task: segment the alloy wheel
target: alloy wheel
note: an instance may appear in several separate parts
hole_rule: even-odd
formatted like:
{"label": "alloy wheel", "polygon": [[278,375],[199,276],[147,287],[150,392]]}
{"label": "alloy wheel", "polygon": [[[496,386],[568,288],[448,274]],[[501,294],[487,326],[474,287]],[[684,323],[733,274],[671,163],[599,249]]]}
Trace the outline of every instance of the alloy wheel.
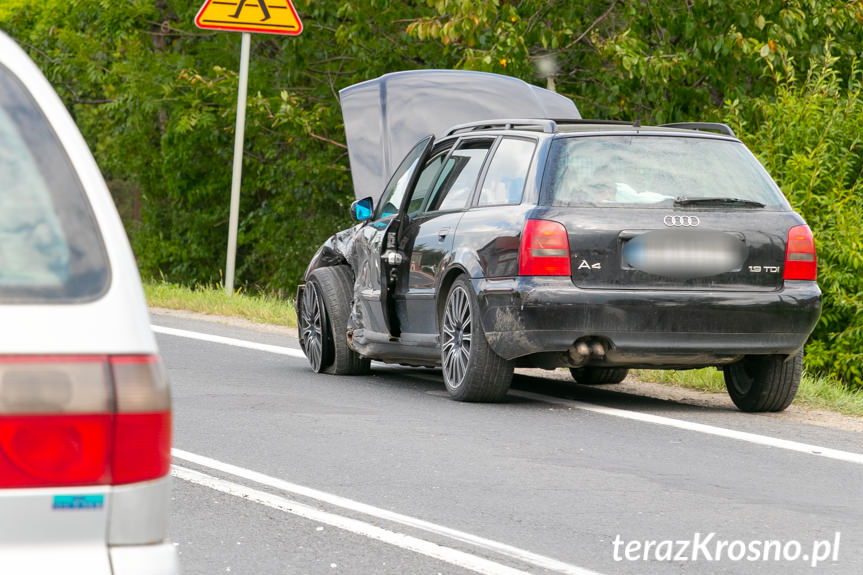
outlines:
{"label": "alloy wheel", "polygon": [[450,387],[455,389],[462,385],[466,375],[470,358],[472,333],[471,326],[472,321],[469,298],[467,294],[461,286],[456,286],[448,297],[445,308],[442,326],[442,366],[445,377]]}
{"label": "alloy wheel", "polygon": [[319,372],[322,366],[323,350],[323,337],[324,333],[323,318],[320,299],[317,290],[313,284],[308,284],[303,294],[301,316],[300,344],[314,371]]}

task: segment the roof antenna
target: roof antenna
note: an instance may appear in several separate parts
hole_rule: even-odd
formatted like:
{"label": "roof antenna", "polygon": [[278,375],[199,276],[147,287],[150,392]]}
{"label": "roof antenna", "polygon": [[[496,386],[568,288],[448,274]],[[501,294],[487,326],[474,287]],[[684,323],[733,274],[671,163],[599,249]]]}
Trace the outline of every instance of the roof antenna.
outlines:
{"label": "roof antenna", "polygon": [[[642,80],[642,90],[641,95],[638,106],[636,118],[635,122],[633,123],[633,127],[637,129],[641,128],[640,115],[643,105],[646,89],[646,84],[647,76],[645,75]],[[652,57],[653,46],[651,46],[647,58],[648,62]]]}
{"label": "roof antenna", "polygon": [[641,128],[640,116],[643,105],[644,98],[646,90],[646,76],[642,81],[642,90],[640,99],[638,105],[635,122],[633,123],[633,127],[637,129]]}

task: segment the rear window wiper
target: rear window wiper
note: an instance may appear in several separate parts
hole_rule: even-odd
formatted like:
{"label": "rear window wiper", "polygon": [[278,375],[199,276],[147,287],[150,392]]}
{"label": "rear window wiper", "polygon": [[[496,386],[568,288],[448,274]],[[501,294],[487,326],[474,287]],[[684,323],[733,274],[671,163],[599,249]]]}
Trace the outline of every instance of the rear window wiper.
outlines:
{"label": "rear window wiper", "polygon": [[691,198],[683,197],[679,197],[674,200],[674,205],[680,206],[695,205],[735,205],[739,206],[763,208],[766,204],[752,200],[728,197],[695,197]]}

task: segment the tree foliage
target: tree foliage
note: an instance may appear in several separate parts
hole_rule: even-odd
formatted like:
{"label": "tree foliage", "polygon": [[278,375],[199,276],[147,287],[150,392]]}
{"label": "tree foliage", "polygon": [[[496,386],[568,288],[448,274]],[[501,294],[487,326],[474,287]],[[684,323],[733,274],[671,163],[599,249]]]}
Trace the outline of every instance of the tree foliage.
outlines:
{"label": "tree foliage", "polygon": [[[458,56],[458,66],[515,75],[531,80],[551,75],[558,90],[574,97],[581,108],[593,117],[644,118],[656,123],[697,119],[722,107],[723,102],[744,96],[770,95],[775,85],[770,78],[785,71],[795,61],[805,66],[811,57],[823,56],[825,39],[831,38],[834,52],[853,56],[860,47],[863,4],[856,2],[835,2],[816,0],[608,0],[601,2],[529,0],[510,2],[498,0],[428,0],[436,13],[413,21],[407,29],[415,37],[439,40],[448,52]],[[838,64],[848,73],[847,59]]]}
{"label": "tree foliage", "polygon": [[[819,244],[825,307],[807,362],[809,367],[833,372],[860,385],[861,314],[860,285],[860,157],[856,126],[860,126],[860,70],[855,60],[863,43],[863,2],[830,0],[414,0],[294,0],[306,30],[297,39],[262,35],[253,37],[244,161],[237,281],[246,288],[291,293],[315,247],[333,231],[347,226],[352,191],[337,93],[342,87],[392,71],[419,68],[468,68],[514,75],[573,97],[585,117],[628,119],[649,123],[727,118],[756,152],[814,228]],[[240,34],[197,30],[192,22],[201,2],[169,0],[4,0],[0,7],[0,26],[28,49],[77,119],[120,205],[143,273],[189,284],[220,282],[225,255]]]}
{"label": "tree foliage", "polygon": [[814,230],[819,260],[819,283],[824,294],[822,315],[807,349],[807,367],[811,370],[831,373],[859,387],[863,386],[863,208],[863,144],[859,127],[863,124],[863,71],[853,59],[848,77],[842,78],[835,68],[839,60],[828,53],[816,60],[803,79],[791,74],[777,86],[775,96],[770,99],[759,98],[730,102],[726,109],[727,121],[735,127],[749,147],[755,151],[764,165],[782,185],[785,194]]}

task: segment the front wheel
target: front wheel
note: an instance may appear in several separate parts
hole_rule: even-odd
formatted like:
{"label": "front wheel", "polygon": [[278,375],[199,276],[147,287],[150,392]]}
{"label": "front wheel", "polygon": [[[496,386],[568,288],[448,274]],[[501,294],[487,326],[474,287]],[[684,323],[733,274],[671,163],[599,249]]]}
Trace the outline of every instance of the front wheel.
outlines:
{"label": "front wheel", "polygon": [[471,284],[465,276],[459,276],[454,282],[446,300],[440,324],[441,352],[442,369],[447,390],[452,398],[459,401],[490,402],[501,401],[507,394],[513,375],[513,363],[498,356],[488,345],[479,318],[478,303]]}
{"label": "front wheel", "polygon": [[329,325],[319,287],[316,283],[308,282],[302,292],[297,311],[299,344],[302,350],[306,356],[313,371],[320,373],[332,363],[333,345],[329,330]]}
{"label": "front wheel", "polygon": [[790,405],[796,394],[800,382],[802,370],[802,350],[788,359],[782,356],[747,356],[738,362],[724,367],[724,376],[727,390],[734,404],[741,410],[747,412],[777,412],[783,410]]}
{"label": "front wheel", "polygon": [[369,372],[370,360],[362,357],[351,349],[347,342],[347,324],[353,292],[353,277],[348,266],[334,266],[316,269],[312,272],[306,285],[300,307],[298,322],[301,347],[306,355],[314,371],[342,375],[363,374]]}

